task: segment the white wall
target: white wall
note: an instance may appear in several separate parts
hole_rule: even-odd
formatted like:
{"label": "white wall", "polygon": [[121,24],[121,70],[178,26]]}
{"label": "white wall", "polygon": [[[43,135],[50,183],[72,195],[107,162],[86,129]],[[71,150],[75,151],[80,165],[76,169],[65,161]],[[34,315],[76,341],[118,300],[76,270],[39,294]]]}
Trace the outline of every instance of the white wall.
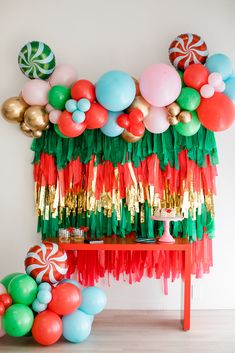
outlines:
{"label": "white wall", "polygon": [[[168,62],[167,52],[169,43],[178,34],[188,32],[198,33],[204,37],[211,53],[220,52],[227,53],[235,63],[234,35],[235,31],[234,13],[235,9],[235,1],[201,1],[111,0],[68,0],[64,1],[52,0],[23,0],[19,1],[0,0],[0,11],[1,54],[0,59],[0,101],[19,93],[25,79],[18,68],[16,55],[25,42],[33,40],[40,40],[48,43],[55,52],[58,63],[68,63],[77,67],[80,77],[95,81],[102,73],[111,69],[119,69],[124,70],[137,77],[146,66],[153,63]],[[10,272],[23,271],[24,256],[28,248],[41,240],[36,233],[36,219],[34,211],[32,171],[31,161],[33,156],[30,150],[31,140],[19,132],[17,126],[11,125],[0,119],[0,273],[0,277]],[[235,140],[233,127],[229,132],[217,134],[217,138],[220,155],[217,208],[217,236],[214,242],[214,267],[210,275],[206,275],[202,280],[193,280],[194,293],[193,308],[235,308],[235,282],[234,278],[235,260],[234,204],[235,196],[234,177],[235,171],[234,160]],[[163,297],[160,281],[146,280],[139,284],[130,286],[122,283],[114,283],[107,291],[109,297],[108,308],[166,309],[179,307],[180,280],[171,286],[169,297]]]}

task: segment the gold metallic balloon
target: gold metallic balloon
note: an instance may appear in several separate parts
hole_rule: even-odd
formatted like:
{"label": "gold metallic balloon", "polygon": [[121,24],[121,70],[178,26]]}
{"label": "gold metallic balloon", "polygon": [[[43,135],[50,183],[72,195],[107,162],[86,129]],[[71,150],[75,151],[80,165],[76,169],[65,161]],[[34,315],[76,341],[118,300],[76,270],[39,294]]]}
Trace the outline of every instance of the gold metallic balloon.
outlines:
{"label": "gold metallic balloon", "polygon": [[133,81],[134,80],[136,88],[136,96],[140,96],[141,95],[140,91],[139,84],[138,80],[136,78],[132,77]]}
{"label": "gold metallic balloon", "polygon": [[31,107],[27,109],[24,115],[24,121],[27,126],[32,130],[34,131],[38,130],[42,130],[46,129],[49,123],[49,118],[48,114],[44,108],[40,106],[31,106]]}
{"label": "gold metallic balloon", "polygon": [[27,127],[23,121],[21,124],[20,122],[20,128],[23,133],[27,136],[29,137],[33,137],[33,133],[32,130]]}
{"label": "gold metallic balloon", "polygon": [[124,130],[121,136],[122,136],[123,139],[127,142],[134,143],[140,140],[140,138],[141,140],[144,134],[140,136],[136,136],[126,130]]}
{"label": "gold metallic balloon", "polygon": [[25,132],[28,132],[32,130],[26,125],[24,121],[20,123],[20,129]]}
{"label": "gold metallic balloon", "polygon": [[169,124],[173,126],[178,124],[179,122],[178,118],[176,116],[168,115],[168,120]]}
{"label": "gold metallic balloon", "polygon": [[42,135],[42,131],[38,130],[34,131],[33,132],[33,136],[36,138],[40,138]]}
{"label": "gold metallic balloon", "polygon": [[176,116],[180,113],[181,109],[179,105],[175,102],[173,102],[173,103],[169,105],[166,107],[169,114],[169,115]]}
{"label": "gold metallic balloon", "polygon": [[24,118],[24,114],[27,109],[28,109],[29,105],[24,101],[22,97],[14,97],[7,99],[3,104],[1,110],[2,115],[5,120],[9,122],[16,123],[20,123]]}
{"label": "gold metallic balloon", "polygon": [[130,113],[134,108],[138,108],[143,114],[145,118],[149,113],[150,105],[142,96],[136,96],[134,100],[130,106],[127,110],[126,109],[127,113]]}
{"label": "gold metallic balloon", "polygon": [[192,116],[190,112],[188,111],[181,111],[181,112],[178,116],[178,120],[183,123],[185,123],[185,124],[190,122],[192,118]]}

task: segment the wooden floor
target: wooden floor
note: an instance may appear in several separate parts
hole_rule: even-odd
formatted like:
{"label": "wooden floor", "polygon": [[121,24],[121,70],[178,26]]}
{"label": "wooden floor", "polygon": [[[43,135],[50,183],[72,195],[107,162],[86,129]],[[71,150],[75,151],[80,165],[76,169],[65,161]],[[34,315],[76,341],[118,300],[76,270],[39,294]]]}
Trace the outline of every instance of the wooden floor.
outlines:
{"label": "wooden floor", "polygon": [[4,353],[7,352],[16,353],[25,352],[47,352],[68,353],[72,352],[107,353],[142,353],[153,352],[166,353],[170,352],[175,353],[235,353],[235,310],[231,311],[193,311],[192,314],[191,330],[187,332],[181,330],[178,311],[106,311],[96,317],[93,326],[92,333],[88,340],[81,344],[73,344],[66,342],[62,339],[56,344],[50,347],[45,348],[38,345],[30,338],[22,338],[16,339],[8,337],[0,339],[0,352]]}

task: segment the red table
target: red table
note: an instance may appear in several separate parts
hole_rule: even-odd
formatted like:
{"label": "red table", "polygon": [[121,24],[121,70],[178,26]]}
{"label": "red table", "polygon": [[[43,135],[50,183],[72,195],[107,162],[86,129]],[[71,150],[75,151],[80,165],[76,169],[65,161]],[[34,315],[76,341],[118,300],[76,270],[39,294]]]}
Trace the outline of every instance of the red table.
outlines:
{"label": "red table", "polygon": [[[125,238],[119,238],[115,236],[110,237],[104,237],[104,243],[100,244],[95,244],[75,243],[71,242],[69,243],[65,243],[57,242],[61,247],[68,251],[72,251],[103,250],[107,251],[111,250],[140,251],[152,250],[175,251],[184,251],[184,276],[183,311],[183,328],[185,331],[190,329],[190,310],[191,288],[191,247],[190,242],[186,239],[176,239],[176,243],[154,243],[148,244],[140,243],[136,243],[134,236],[128,236]],[[46,239],[54,242],[55,242],[55,239]]]}

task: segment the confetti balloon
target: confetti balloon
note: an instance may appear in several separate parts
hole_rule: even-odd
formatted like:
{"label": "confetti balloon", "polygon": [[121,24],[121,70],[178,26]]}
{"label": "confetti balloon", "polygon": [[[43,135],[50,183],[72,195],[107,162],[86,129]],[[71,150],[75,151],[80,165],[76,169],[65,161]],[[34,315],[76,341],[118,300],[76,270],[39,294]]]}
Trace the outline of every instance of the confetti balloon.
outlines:
{"label": "confetti balloon", "polygon": [[27,43],[20,51],[18,57],[18,63],[20,68],[24,75],[31,79],[38,78],[46,80],[51,75],[55,68],[55,58],[54,54],[49,47],[49,46],[42,42],[34,41]]}
{"label": "confetti balloon", "polygon": [[33,277],[36,281],[38,283],[44,282],[55,283],[62,280],[67,272],[68,268],[67,261],[67,255],[65,251],[56,244],[49,242],[45,242],[31,248],[27,254],[25,262],[26,273]]}
{"label": "confetti balloon", "polygon": [[208,55],[207,45],[202,39],[201,37],[195,34],[187,33],[186,34],[182,34],[176,37],[171,44],[169,48],[169,58],[171,62],[177,69],[184,70],[190,65],[194,63],[196,64],[200,63],[204,64]]}

